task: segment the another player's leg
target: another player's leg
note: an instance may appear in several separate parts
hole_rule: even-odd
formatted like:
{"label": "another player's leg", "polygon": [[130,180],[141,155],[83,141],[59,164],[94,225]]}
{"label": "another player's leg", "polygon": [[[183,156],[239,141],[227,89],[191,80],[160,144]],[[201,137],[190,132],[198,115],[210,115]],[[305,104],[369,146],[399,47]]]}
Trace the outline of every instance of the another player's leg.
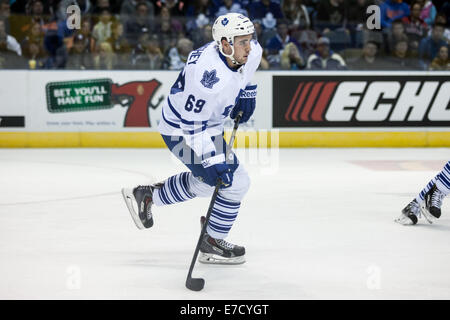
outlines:
{"label": "another player's leg", "polygon": [[420,208],[419,203],[415,200],[417,199],[413,199],[406,207],[402,209],[402,214],[396,219],[395,220],[396,222],[405,225],[415,225],[418,221],[419,216],[420,218]]}
{"label": "another player's leg", "polygon": [[422,213],[429,223],[432,223],[438,219],[441,215],[441,209],[443,201],[446,195],[450,194],[450,160],[444,167],[442,171],[435,177],[435,182],[429,190],[423,196],[424,200],[421,205],[421,211]]}
{"label": "another player's leg", "polygon": [[421,213],[430,224],[440,217],[443,198],[450,193],[450,160],[444,167],[442,171],[428,183],[425,187],[402,211],[402,215],[394,221],[406,225],[413,225],[417,223],[417,218],[421,218]]}

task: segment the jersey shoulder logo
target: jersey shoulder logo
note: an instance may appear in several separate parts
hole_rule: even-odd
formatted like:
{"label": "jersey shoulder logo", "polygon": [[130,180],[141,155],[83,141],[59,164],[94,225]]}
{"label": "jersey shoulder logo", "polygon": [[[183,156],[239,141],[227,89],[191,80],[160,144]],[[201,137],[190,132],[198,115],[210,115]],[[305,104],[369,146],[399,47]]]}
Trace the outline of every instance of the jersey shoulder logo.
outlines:
{"label": "jersey shoulder logo", "polygon": [[220,79],[216,76],[216,71],[215,69],[209,72],[206,69],[204,72],[202,80],[200,81],[203,86],[209,89],[212,89],[213,85],[217,83]]}

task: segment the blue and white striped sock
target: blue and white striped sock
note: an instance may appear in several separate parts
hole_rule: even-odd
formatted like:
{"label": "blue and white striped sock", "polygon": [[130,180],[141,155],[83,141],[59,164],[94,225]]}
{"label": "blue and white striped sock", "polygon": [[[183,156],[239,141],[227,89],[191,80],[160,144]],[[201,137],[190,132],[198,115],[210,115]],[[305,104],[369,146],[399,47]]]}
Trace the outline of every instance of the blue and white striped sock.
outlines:
{"label": "blue and white striped sock", "polygon": [[450,160],[444,167],[442,171],[435,176],[419,194],[418,196],[417,194],[416,201],[421,204],[424,200],[425,194],[433,187],[434,183],[440,191],[446,195],[450,194]]}
{"label": "blue and white striped sock", "polygon": [[159,206],[172,204],[185,201],[191,199],[195,197],[190,191],[189,184],[189,178],[192,173],[188,172],[184,172],[173,176],[164,181],[164,185],[159,189],[155,189],[153,195],[153,201],[155,205]]}
{"label": "blue and white striped sock", "polygon": [[425,198],[426,193],[432,188],[435,183],[438,176],[437,176],[430,180],[430,181],[420,193],[416,196],[416,200],[419,204],[423,202]]}
{"label": "blue and white striped sock", "polygon": [[450,192],[450,161],[448,161],[441,172],[438,175],[436,183],[437,188],[445,195],[448,195]]}
{"label": "blue and white striped sock", "polygon": [[210,219],[206,230],[209,235],[214,238],[219,239],[224,239],[228,234],[237,216],[240,206],[240,202],[233,202],[223,198],[219,194],[217,197],[213,207]]}

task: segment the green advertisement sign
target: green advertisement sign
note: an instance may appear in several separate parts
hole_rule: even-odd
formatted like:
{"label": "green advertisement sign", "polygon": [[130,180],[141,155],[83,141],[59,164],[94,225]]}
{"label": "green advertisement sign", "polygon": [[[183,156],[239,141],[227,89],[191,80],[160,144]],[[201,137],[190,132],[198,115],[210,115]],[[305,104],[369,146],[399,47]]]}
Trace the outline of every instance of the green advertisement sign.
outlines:
{"label": "green advertisement sign", "polygon": [[93,80],[85,80],[56,82],[51,82],[46,85],[47,105],[49,112],[67,112],[93,110],[106,109],[114,107],[111,100],[111,89],[112,81],[109,79],[95,79]]}

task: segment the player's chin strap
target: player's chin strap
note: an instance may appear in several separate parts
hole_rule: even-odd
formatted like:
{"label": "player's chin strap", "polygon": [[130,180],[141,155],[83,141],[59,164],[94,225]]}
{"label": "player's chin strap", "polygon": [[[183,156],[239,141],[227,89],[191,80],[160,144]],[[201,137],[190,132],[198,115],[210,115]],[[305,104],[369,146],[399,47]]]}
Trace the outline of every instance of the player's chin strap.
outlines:
{"label": "player's chin strap", "polygon": [[237,62],[234,58],[234,46],[232,45],[230,45],[232,51],[230,55],[224,53],[222,44],[219,48],[220,53],[226,57],[228,57],[234,65],[238,65],[238,66],[242,65],[241,63]]}

